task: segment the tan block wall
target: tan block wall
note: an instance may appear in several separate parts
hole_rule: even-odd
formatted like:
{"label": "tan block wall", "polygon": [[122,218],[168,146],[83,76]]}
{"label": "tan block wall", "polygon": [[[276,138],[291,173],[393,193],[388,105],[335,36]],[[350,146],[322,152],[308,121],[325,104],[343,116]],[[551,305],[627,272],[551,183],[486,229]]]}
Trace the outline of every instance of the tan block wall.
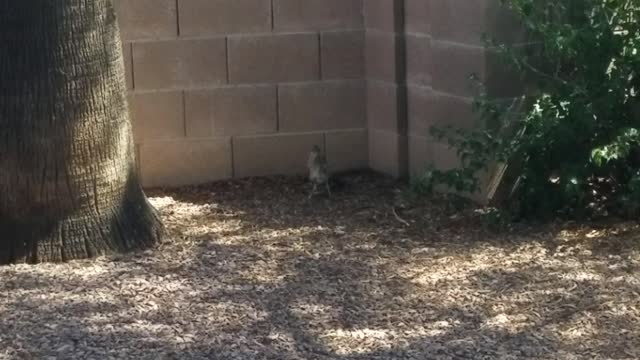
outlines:
{"label": "tan block wall", "polygon": [[367,103],[370,167],[378,171],[400,177],[406,175],[408,150],[406,129],[407,125],[407,105],[405,81],[406,74],[404,24],[404,0],[365,0],[364,8],[366,32],[365,51],[367,86]]}
{"label": "tan block wall", "polygon": [[460,164],[454,152],[445,144],[438,143],[428,134],[432,125],[441,126],[449,124],[461,127],[470,127],[478,124],[477,116],[472,111],[473,89],[468,77],[473,73],[479,75],[486,83],[492,94],[499,97],[514,94],[514,88],[504,76],[500,66],[492,62],[492,54],[486,52],[481,35],[485,33],[513,42],[520,36],[515,22],[500,9],[497,0],[405,0],[406,72],[407,102],[407,123],[409,170],[411,176],[420,176],[428,164],[441,168],[450,168]]}
{"label": "tan block wall", "polygon": [[122,34],[131,113],[142,181],[145,186],[173,186],[203,183],[219,179],[263,175],[304,173],[307,154],[313,144],[326,148],[328,158],[335,170],[366,168],[368,164],[364,46],[365,42],[363,0],[115,0]]}
{"label": "tan block wall", "polygon": [[449,124],[472,127],[476,120],[471,110],[472,94],[467,76],[474,71],[488,80],[492,92],[499,96],[508,96],[515,88],[493,65],[481,42],[481,33],[506,34],[506,38],[515,38],[514,26],[496,9],[497,0],[115,0],[121,25],[133,124],[143,182],[147,186],[192,184],[233,177],[304,173],[307,150],[314,144],[324,147],[334,171],[368,167],[396,176],[419,175],[428,163],[447,168],[456,164],[456,157],[445,145],[436,143],[428,135],[430,126]]}

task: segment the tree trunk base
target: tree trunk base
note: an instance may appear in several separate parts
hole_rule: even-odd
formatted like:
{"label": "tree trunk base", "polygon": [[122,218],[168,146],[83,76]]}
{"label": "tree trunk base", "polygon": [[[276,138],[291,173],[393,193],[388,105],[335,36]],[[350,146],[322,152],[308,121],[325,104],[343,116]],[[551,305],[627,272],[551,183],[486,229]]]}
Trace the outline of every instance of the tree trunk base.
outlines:
{"label": "tree trunk base", "polygon": [[148,201],[142,189],[134,182],[119,204],[115,204],[111,209],[101,209],[101,211],[80,211],[63,219],[28,218],[23,221],[4,221],[0,218],[0,264],[56,262],[92,258],[98,256],[144,249],[151,247],[160,242],[164,234],[164,227],[157,212]]}

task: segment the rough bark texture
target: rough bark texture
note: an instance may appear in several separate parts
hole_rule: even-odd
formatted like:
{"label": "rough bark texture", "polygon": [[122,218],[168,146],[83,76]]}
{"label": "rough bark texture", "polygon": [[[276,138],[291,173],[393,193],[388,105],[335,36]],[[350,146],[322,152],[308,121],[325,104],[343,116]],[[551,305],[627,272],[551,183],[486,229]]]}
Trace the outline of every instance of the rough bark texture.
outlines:
{"label": "rough bark texture", "polygon": [[136,175],[132,133],[126,99],[126,87],[119,32],[111,0],[0,0],[0,263],[64,261],[147,247],[157,242],[164,231],[158,216],[148,202]]}

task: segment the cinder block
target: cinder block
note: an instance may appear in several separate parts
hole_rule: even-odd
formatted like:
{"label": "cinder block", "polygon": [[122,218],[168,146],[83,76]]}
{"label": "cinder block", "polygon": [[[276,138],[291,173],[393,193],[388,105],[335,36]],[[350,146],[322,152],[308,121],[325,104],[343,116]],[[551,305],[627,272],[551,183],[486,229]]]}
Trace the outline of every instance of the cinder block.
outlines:
{"label": "cinder block", "polygon": [[460,96],[475,96],[475,86],[469,78],[471,74],[476,74],[481,79],[485,79],[486,60],[484,48],[477,46],[471,46],[433,40],[431,43],[431,64],[432,86],[436,90]]}
{"label": "cinder block", "polygon": [[432,80],[431,71],[431,38],[428,36],[421,36],[408,34],[405,38],[406,40],[406,50],[407,54],[406,58],[407,64],[407,82],[422,85],[430,85]]}
{"label": "cinder block", "polygon": [[122,46],[123,50],[123,59],[125,70],[125,76],[127,87],[129,90],[133,89],[133,84],[132,61],[132,44],[127,42],[123,42]]}
{"label": "cinder block", "polygon": [[405,20],[406,30],[408,33],[429,34],[431,33],[431,0],[405,0]]}
{"label": "cinder block", "polygon": [[430,137],[409,135],[409,174],[411,178],[417,178],[423,176],[428,167],[432,162],[430,150],[430,144],[434,141]]}
{"label": "cinder block", "polygon": [[212,138],[210,139],[190,139],[163,141],[159,140],[146,142],[140,146],[142,182],[144,187],[195,185],[232,177],[231,154],[230,138]]}
{"label": "cinder block", "polygon": [[499,1],[493,0],[430,0],[431,26],[431,33],[436,39],[478,45],[483,45],[482,37],[485,33],[494,37],[501,41],[505,41],[509,43],[520,41],[524,38],[524,28],[508,8],[501,6]]}
{"label": "cinder block", "polygon": [[450,125],[456,128],[468,129],[479,125],[477,114],[474,113],[472,105],[473,99],[447,95],[433,92],[430,88],[422,87],[410,86],[408,90],[408,115],[409,135],[429,136],[431,127],[433,126],[442,127]]}
{"label": "cinder block", "polygon": [[404,23],[403,18],[403,0],[364,0],[364,9],[365,25],[367,29],[373,29],[390,32],[399,32],[404,31],[402,27]]}
{"label": "cinder block", "polygon": [[377,171],[396,177],[404,177],[407,173],[407,137],[396,133],[385,131],[369,129],[369,163],[371,168]]}
{"label": "cinder block", "polygon": [[231,83],[251,83],[284,82],[315,80],[319,79],[319,42],[317,34],[279,34],[277,35],[240,36],[230,37],[228,46],[229,50],[229,77]]}
{"label": "cinder block", "polygon": [[437,39],[472,44],[481,44],[481,35],[487,31],[487,13],[489,0],[430,0],[431,7],[432,35]]}
{"label": "cinder block", "polygon": [[115,0],[115,6],[121,31],[123,38],[128,40],[173,37],[177,36],[177,25],[176,0]]}
{"label": "cinder block", "polygon": [[486,50],[479,46],[471,46],[447,42],[432,41],[432,59],[431,64],[432,84],[434,89],[454,95],[466,97],[473,97],[477,95],[475,84],[469,78],[470,74],[475,74],[482,80],[491,96],[500,98],[517,96],[522,93],[525,81],[523,75],[513,70],[494,52]]}
{"label": "cinder block", "polygon": [[325,79],[333,79],[364,78],[364,31],[350,31],[348,32],[330,32],[321,34],[322,77]]}
{"label": "cinder block", "polygon": [[450,125],[457,128],[468,129],[479,126],[478,115],[473,110],[473,99],[454,96],[449,96],[445,94],[435,94],[433,100],[433,110],[431,114],[431,123],[436,126],[441,126]]}
{"label": "cinder block", "polygon": [[201,90],[189,91],[185,93],[187,134],[188,137],[224,136],[229,135],[249,135],[275,132],[277,128],[276,89],[275,85],[267,85],[263,86],[248,86],[226,87],[209,90]]}
{"label": "cinder block", "polygon": [[406,123],[402,117],[403,111],[400,104],[403,100],[403,93],[396,84],[387,82],[369,81],[367,84],[367,109],[368,125],[370,129],[384,130],[399,133],[406,129]]}
{"label": "cinder block", "polygon": [[303,83],[281,85],[279,89],[279,108],[280,130],[286,132],[307,131],[337,129],[362,128],[366,127],[365,100],[365,90],[363,81],[333,81],[329,82]]}
{"label": "cinder block", "polygon": [[180,34],[187,36],[195,36],[215,34],[246,33],[265,32],[271,31],[271,0],[179,0]]}
{"label": "cinder block", "polygon": [[136,142],[140,143],[145,142],[150,139],[173,139],[185,137],[184,122],[183,97],[181,92],[173,92],[134,93],[129,96],[130,110]]}
{"label": "cinder block", "polygon": [[309,152],[314,144],[322,147],[324,140],[322,134],[317,133],[311,134],[281,134],[239,137],[233,138],[234,166],[236,177],[241,177],[276,175],[301,175],[307,172],[306,163]]}
{"label": "cinder block", "polygon": [[434,113],[435,101],[433,92],[429,87],[409,86],[408,89],[408,131],[409,135],[418,136],[429,136],[431,126],[434,125]]}
{"label": "cinder block", "polygon": [[366,129],[358,129],[360,130],[336,131],[326,133],[326,154],[329,166],[331,172],[339,171],[363,169],[367,168],[369,164],[368,157],[368,133]]}
{"label": "cinder block", "polygon": [[134,65],[134,78],[136,89],[158,89],[191,87],[225,83],[227,78],[226,71],[226,50],[225,39],[221,38],[213,39],[175,40],[134,43],[133,53]]}
{"label": "cinder block", "polygon": [[394,33],[390,33],[375,31],[369,31],[366,33],[365,48],[366,72],[368,79],[395,82],[399,81],[401,76],[404,64],[404,60],[400,58],[399,44],[397,37]]}
{"label": "cinder block", "polygon": [[274,22],[274,28],[279,31],[285,30],[289,31],[312,30],[332,30],[359,29],[363,28],[363,17],[362,10],[363,2],[367,0],[273,0]]}

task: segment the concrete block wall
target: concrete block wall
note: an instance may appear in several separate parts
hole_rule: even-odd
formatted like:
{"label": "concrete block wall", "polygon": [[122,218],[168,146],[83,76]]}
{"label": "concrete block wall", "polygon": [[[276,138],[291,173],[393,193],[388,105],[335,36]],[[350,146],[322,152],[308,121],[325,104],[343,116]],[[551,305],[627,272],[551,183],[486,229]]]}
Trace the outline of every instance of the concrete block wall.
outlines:
{"label": "concrete block wall", "polygon": [[465,128],[478,126],[479,121],[471,109],[474,93],[469,77],[472,73],[478,75],[486,84],[491,95],[497,97],[507,97],[517,93],[517,86],[513,86],[514,80],[505,75],[504,68],[490,51],[486,50],[482,38],[484,33],[512,43],[522,36],[515,20],[494,0],[405,0],[406,73],[407,103],[408,165],[410,176],[420,176],[428,163],[442,170],[460,165],[457,156],[447,145],[434,140],[428,133],[432,125],[443,126],[448,124]]}
{"label": "concrete block wall", "polygon": [[369,152],[366,113],[366,91],[364,64],[365,31],[362,0],[115,0],[122,33],[131,113],[142,181],[145,186],[175,186],[201,183],[234,177],[304,173],[307,154],[313,144],[324,147],[334,171],[367,167]]}
{"label": "concrete block wall", "polygon": [[459,162],[453,150],[429,136],[432,125],[467,127],[478,126],[478,120],[472,110],[474,91],[468,76],[475,74],[485,81],[491,94],[497,97],[509,96],[518,90],[509,84],[510,79],[490,51],[486,50],[482,38],[483,34],[495,35],[502,40],[512,42],[520,36],[517,25],[499,5],[498,0],[365,0],[364,5],[366,35],[365,50],[370,165],[373,169],[400,177],[422,175],[428,164],[443,169],[459,166]]}
{"label": "concrete block wall", "polygon": [[375,170],[397,176],[404,176],[407,170],[407,104],[405,80],[406,76],[406,56],[404,30],[404,0],[365,0],[364,7],[366,33],[365,50],[365,65],[367,81],[367,110],[368,118],[370,167]]}
{"label": "concrete block wall", "polygon": [[458,164],[455,153],[429,136],[431,124],[473,126],[478,122],[471,110],[472,96],[468,75],[476,73],[486,80],[495,96],[506,96],[514,90],[481,42],[481,33],[498,34],[508,40],[518,35],[512,22],[498,10],[498,0],[115,0],[122,30],[132,117],[142,179],[145,186],[193,184],[234,177],[305,173],[306,152],[315,144],[325,147],[333,171],[369,167],[398,177],[420,175],[428,163],[444,169]]}

